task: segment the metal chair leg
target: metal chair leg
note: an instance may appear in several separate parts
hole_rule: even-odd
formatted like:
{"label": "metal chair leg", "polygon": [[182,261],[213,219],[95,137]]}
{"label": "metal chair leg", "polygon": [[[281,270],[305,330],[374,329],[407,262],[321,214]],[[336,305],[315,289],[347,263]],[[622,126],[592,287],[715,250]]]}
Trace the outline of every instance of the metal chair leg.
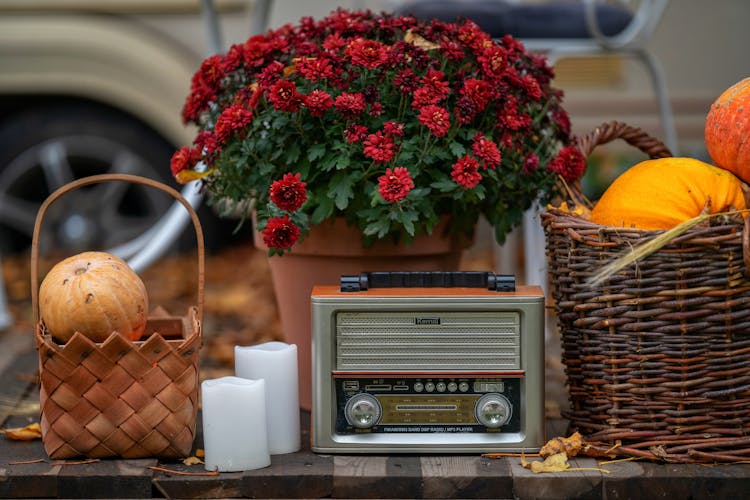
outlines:
{"label": "metal chair leg", "polygon": [[649,72],[659,108],[665,143],[674,156],[679,156],[679,144],[671,104],[669,99],[665,75],[662,67],[659,61],[649,52],[645,50],[638,50],[633,54],[640,59],[647,68]]}

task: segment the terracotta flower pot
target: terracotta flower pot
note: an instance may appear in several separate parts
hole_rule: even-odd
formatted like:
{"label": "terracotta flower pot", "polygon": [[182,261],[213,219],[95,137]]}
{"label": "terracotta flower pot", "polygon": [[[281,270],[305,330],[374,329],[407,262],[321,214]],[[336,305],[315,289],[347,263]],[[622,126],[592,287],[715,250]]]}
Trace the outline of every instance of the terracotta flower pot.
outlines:
{"label": "terracotta flower pot", "polygon": [[[357,274],[368,271],[420,271],[457,270],[460,263],[461,254],[469,242],[447,234],[445,222],[436,227],[431,235],[419,235],[411,246],[395,245],[381,240],[369,248],[362,248],[360,230],[347,225],[343,218],[313,227],[306,239],[293,247],[293,251],[282,256],[270,256],[269,260],[285,343],[297,344],[299,364],[299,382],[300,404],[303,409],[310,410],[312,393],[311,324],[310,296],[313,285],[338,285],[341,274]],[[257,248],[267,251],[260,234],[255,232],[255,244]]]}

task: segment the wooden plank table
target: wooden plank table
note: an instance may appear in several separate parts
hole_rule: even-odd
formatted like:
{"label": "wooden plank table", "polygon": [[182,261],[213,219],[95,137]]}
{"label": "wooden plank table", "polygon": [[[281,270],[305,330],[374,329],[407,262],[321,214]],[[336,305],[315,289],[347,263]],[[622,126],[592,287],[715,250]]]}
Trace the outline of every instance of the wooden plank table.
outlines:
{"label": "wooden plank table", "polygon": [[[123,460],[104,460],[83,464],[72,461],[53,461],[46,456],[41,441],[20,442],[0,437],[0,498],[369,498],[472,498],[567,499],[680,498],[706,499],[750,497],[750,464],[708,466],[625,462],[606,465],[607,473],[596,470],[580,470],[561,473],[534,474],[521,466],[518,458],[491,459],[475,455],[328,455],[312,453],[309,448],[309,413],[302,412],[302,451],[273,457],[271,466],[259,470],[237,473],[222,473],[217,476],[189,476],[175,475],[148,468],[154,466],[194,473],[205,472],[202,465],[187,466],[178,461],[159,461],[155,459]],[[30,334],[6,333],[0,339],[0,425],[4,428],[23,426],[38,419],[38,394],[35,380],[37,361]],[[562,435],[566,432],[564,420],[549,420],[548,436]],[[599,467],[593,458],[574,458],[570,466],[594,469]],[[194,445],[195,449],[203,447],[199,421],[199,434]]]}

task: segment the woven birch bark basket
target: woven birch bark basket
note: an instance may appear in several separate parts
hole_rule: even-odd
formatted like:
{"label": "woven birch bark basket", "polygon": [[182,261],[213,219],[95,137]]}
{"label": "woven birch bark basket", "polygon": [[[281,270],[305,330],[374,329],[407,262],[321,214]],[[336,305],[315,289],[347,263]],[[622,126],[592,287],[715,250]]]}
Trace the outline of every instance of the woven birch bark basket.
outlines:
{"label": "woven birch bark basket", "polygon": [[[570,401],[568,417],[572,428],[580,431],[588,441],[620,445],[614,453],[676,463],[732,462],[750,459],[750,286],[748,275],[750,259],[749,221],[738,214],[711,218],[682,233],[651,254],[635,261],[596,285],[591,279],[606,265],[649,242],[664,232],[602,226],[568,211],[550,208],[542,214],[552,298],[560,332]],[[672,156],[664,145],[639,129],[616,122],[604,124],[578,140],[579,149],[587,158],[596,146],[619,138],[654,158]],[[583,200],[579,187],[570,187],[568,204]]]}
{"label": "woven birch bark basket", "polygon": [[[197,215],[189,203],[175,189],[147,178],[123,174],[105,174],[83,178],[65,185],[50,195],[42,205],[37,215],[31,247],[31,283],[36,345],[39,353],[39,384],[42,436],[44,448],[51,459],[62,459],[78,457],[99,458],[113,457],[130,458],[180,458],[189,456],[195,436],[199,383],[199,351],[202,341],[203,288],[204,280],[204,249],[203,234]],[[197,303],[189,308],[185,316],[171,316],[159,307],[149,315],[143,341],[132,341],[115,331],[103,343],[95,343],[77,331],[66,344],[58,344],[40,316],[38,299],[39,277],[39,236],[46,212],[57,199],[72,190],[103,182],[128,182],[142,184],[166,192],[182,203],[189,213],[197,236],[198,278]]]}

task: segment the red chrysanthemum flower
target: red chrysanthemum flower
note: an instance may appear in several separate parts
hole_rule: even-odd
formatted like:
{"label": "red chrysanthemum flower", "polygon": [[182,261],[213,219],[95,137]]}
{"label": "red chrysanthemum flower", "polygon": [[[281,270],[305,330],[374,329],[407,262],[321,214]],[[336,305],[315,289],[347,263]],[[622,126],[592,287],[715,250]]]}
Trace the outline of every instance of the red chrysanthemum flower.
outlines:
{"label": "red chrysanthemum flower", "polygon": [[224,72],[230,72],[235,70],[239,68],[244,61],[244,56],[243,54],[244,50],[243,45],[239,44],[233,44],[229,49],[224,57],[222,61],[222,68]]}
{"label": "red chrysanthemum flower", "polygon": [[458,28],[458,39],[467,46],[475,50],[477,50],[484,46],[486,42],[491,42],[491,39],[488,34],[481,29],[474,21],[467,21]]}
{"label": "red chrysanthemum flower", "polygon": [[444,76],[442,72],[430,70],[426,76],[422,78],[421,82],[422,86],[418,88],[414,91],[412,105],[413,109],[418,109],[430,104],[436,104],[446,98],[450,92],[449,83],[443,80]]}
{"label": "red chrysanthemum flower", "polygon": [[281,250],[290,248],[298,241],[300,234],[300,228],[292,222],[288,214],[281,217],[273,217],[269,218],[265,228],[262,230],[263,240],[266,245],[270,248]]}
{"label": "red chrysanthemum flower", "polygon": [[542,96],[542,91],[538,81],[534,76],[530,75],[526,75],[521,78],[521,84],[528,98],[532,100],[539,100]]}
{"label": "red chrysanthemum flower", "polygon": [[260,67],[265,61],[265,55],[270,51],[271,47],[263,35],[257,35],[248,39],[243,46],[243,57],[245,64],[249,67]]}
{"label": "red chrysanthemum flower", "polygon": [[269,190],[270,199],[279,209],[291,212],[298,210],[304,203],[307,199],[306,188],[306,183],[301,181],[301,174],[286,173],[281,179],[273,182]]}
{"label": "red chrysanthemum flower", "polygon": [[344,92],[335,99],[334,104],[337,111],[349,118],[355,117],[361,114],[366,108],[366,102],[363,93],[350,93]]}
{"label": "red chrysanthemum flower", "polygon": [[552,171],[557,173],[562,176],[565,180],[570,182],[575,181],[581,178],[585,172],[586,164],[584,157],[576,147],[572,146],[566,146],[560,150],[556,156],[548,163],[547,168]]}
{"label": "red chrysanthemum flower", "polygon": [[322,116],[325,112],[333,106],[333,99],[327,92],[320,90],[314,90],[309,94],[303,97],[303,104],[310,111],[310,115],[316,117]]}
{"label": "red chrysanthemum flower", "polygon": [[482,177],[478,170],[479,166],[478,161],[471,156],[465,155],[452,165],[451,178],[459,185],[467,189],[473,188],[481,182]]}
{"label": "red chrysanthemum flower", "polygon": [[533,153],[530,153],[524,158],[522,166],[522,172],[526,174],[530,174],[534,172],[538,168],[539,164],[539,159],[537,155]]}
{"label": "red chrysanthemum flower", "polygon": [[499,128],[504,128],[512,131],[521,130],[531,125],[532,120],[530,116],[520,111],[518,102],[516,98],[512,96],[508,96],[503,107],[498,110],[497,120]]}
{"label": "red chrysanthemum flower", "polygon": [[460,96],[457,100],[454,108],[454,112],[457,122],[462,125],[465,125],[471,122],[476,115],[476,107],[468,97],[464,96]]}
{"label": "red chrysanthemum flower", "polygon": [[343,37],[338,34],[332,34],[325,38],[322,44],[323,48],[328,51],[335,52],[342,48],[346,45],[346,41]]}
{"label": "red chrysanthemum flower", "polygon": [[450,127],[450,119],[448,111],[446,109],[436,105],[427,105],[420,109],[419,122],[428,127],[432,134],[438,137],[442,137],[446,135]]}
{"label": "red chrysanthemum flower", "polygon": [[198,151],[203,151],[207,155],[211,155],[216,152],[220,149],[219,143],[215,134],[207,130],[205,130],[198,133],[193,143]]}
{"label": "red chrysanthemum flower", "polygon": [[184,124],[197,120],[199,115],[208,108],[210,101],[216,98],[216,93],[207,86],[200,84],[193,86],[184,104],[181,114]]}
{"label": "red chrysanthemum flower", "polygon": [[440,49],[443,54],[450,60],[455,62],[459,62],[463,59],[465,55],[462,47],[457,43],[453,41],[445,41],[440,43]]}
{"label": "red chrysanthemum flower", "polygon": [[412,93],[417,89],[419,85],[419,81],[418,79],[412,70],[407,68],[399,72],[394,78],[393,82],[396,87],[403,93],[407,94]]}
{"label": "red chrysanthemum flower", "polygon": [[295,64],[296,70],[305,78],[314,82],[331,78],[335,75],[333,66],[330,60],[326,57],[307,57],[295,59]]}
{"label": "red chrysanthemum flower", "polygon": [[501,158],[500,152],[496,144],[492,141],[488,139],[480,133],[477,133],[473,138],[472,149],[472,153],[482,161],[485,168],[495,168],[500,164]]}
{"label": "red chrysanthemum flower", "polygon": [[282,111],[293,112],[298,111],[303,97],[297,92],[295,83],[287,80],[279,80],[271,86],[268,95],[268,99],[273,105],[275,109]]}
{"label": "red chrysanthemum flower", "polygon": [[253,115],[251,111],[240,105],[235,104],[224,109],[217,119],[215,126],[214,132],[220,143],[225,143],[232,134],[242,129],[248,125],[252,119]]}
{"label": "red chrysanthemum flower", "polygon": [[395,145],[392,139],[384,135],[383,132],[380,131],[373,134],[368,135],[363,143],[364,147],[363,153],[368,157],[379,163],[387,162],[392,160],[395,154]]}
{"label": "red chrysanthemum flower", "polygon": [[404,134],[404,124],[393,121],[389,121],[383,124],[383,128],[385,135],[391,137],[402,137]]}
{"label": "red chrysanthemum flower", "polygon": [[344,136],[347,143],[356,143],[362,141],[368,133],[367,127],[362,125],[356,124],[351,124],[344,132]]}
{"label": "red chrysanthemum flower", "polygon": [[257,81],[261,88],[266,89],[270,88],[273,84],[280,80],[284,65],[278,61],[274,61],[263,67],[263,68],[258,75]]}
{"label": "red chrysanthemum flower", "polygon": [[489,84],[485,81],[471,78],[466,80],[463,85],[461,92],[462,95],[467,97],[474,107],[477,112],[481,112],[485,108],[491,97]]}
{"label": "red chrysanthemum flower", "polygon": [[384,175],[380,176],[378,180],[379,187],[378,188],[379,193],[384,200],[391,203],[397,202],[405,198],[414,187],[412,178],[407,169],[403,167],[396,167],[392,169],[387,167]]}
{"label": "red chrysanthemum flower", "polygon": [[359,38],[349,43],[345,50],[345,55],[350,58],[353,65],[360,66],[370,69],[374,69],[384,65],[388,60],[388,50],[386,46],[381,43],[374,40],[367,40]]}
{"label": "red chrysanthemum flower", "polygon": [[212,89],[218,89],[220,86],[220,82],[224,75],[222,56],[216,54],[209,57],[202,62],[199,72],[201,82]]}
{"label": "red chrysanthemum flower", "polygon": [[176,179],[180,173],[186,170],[192,169],[195,165],[199,158],[199,152],[195,149],[185,146],[183,146],[175,151],[171,157],[170,166],[172,174]]}
{"label": "red chrysanthemum flower", "polygon": [[491,44],[482,48],[481,55],[477,56],[477,60],[483,73],[489,78],[496,79],[504,75],[507,65],[507,52],[505,49],[494,44]]}

